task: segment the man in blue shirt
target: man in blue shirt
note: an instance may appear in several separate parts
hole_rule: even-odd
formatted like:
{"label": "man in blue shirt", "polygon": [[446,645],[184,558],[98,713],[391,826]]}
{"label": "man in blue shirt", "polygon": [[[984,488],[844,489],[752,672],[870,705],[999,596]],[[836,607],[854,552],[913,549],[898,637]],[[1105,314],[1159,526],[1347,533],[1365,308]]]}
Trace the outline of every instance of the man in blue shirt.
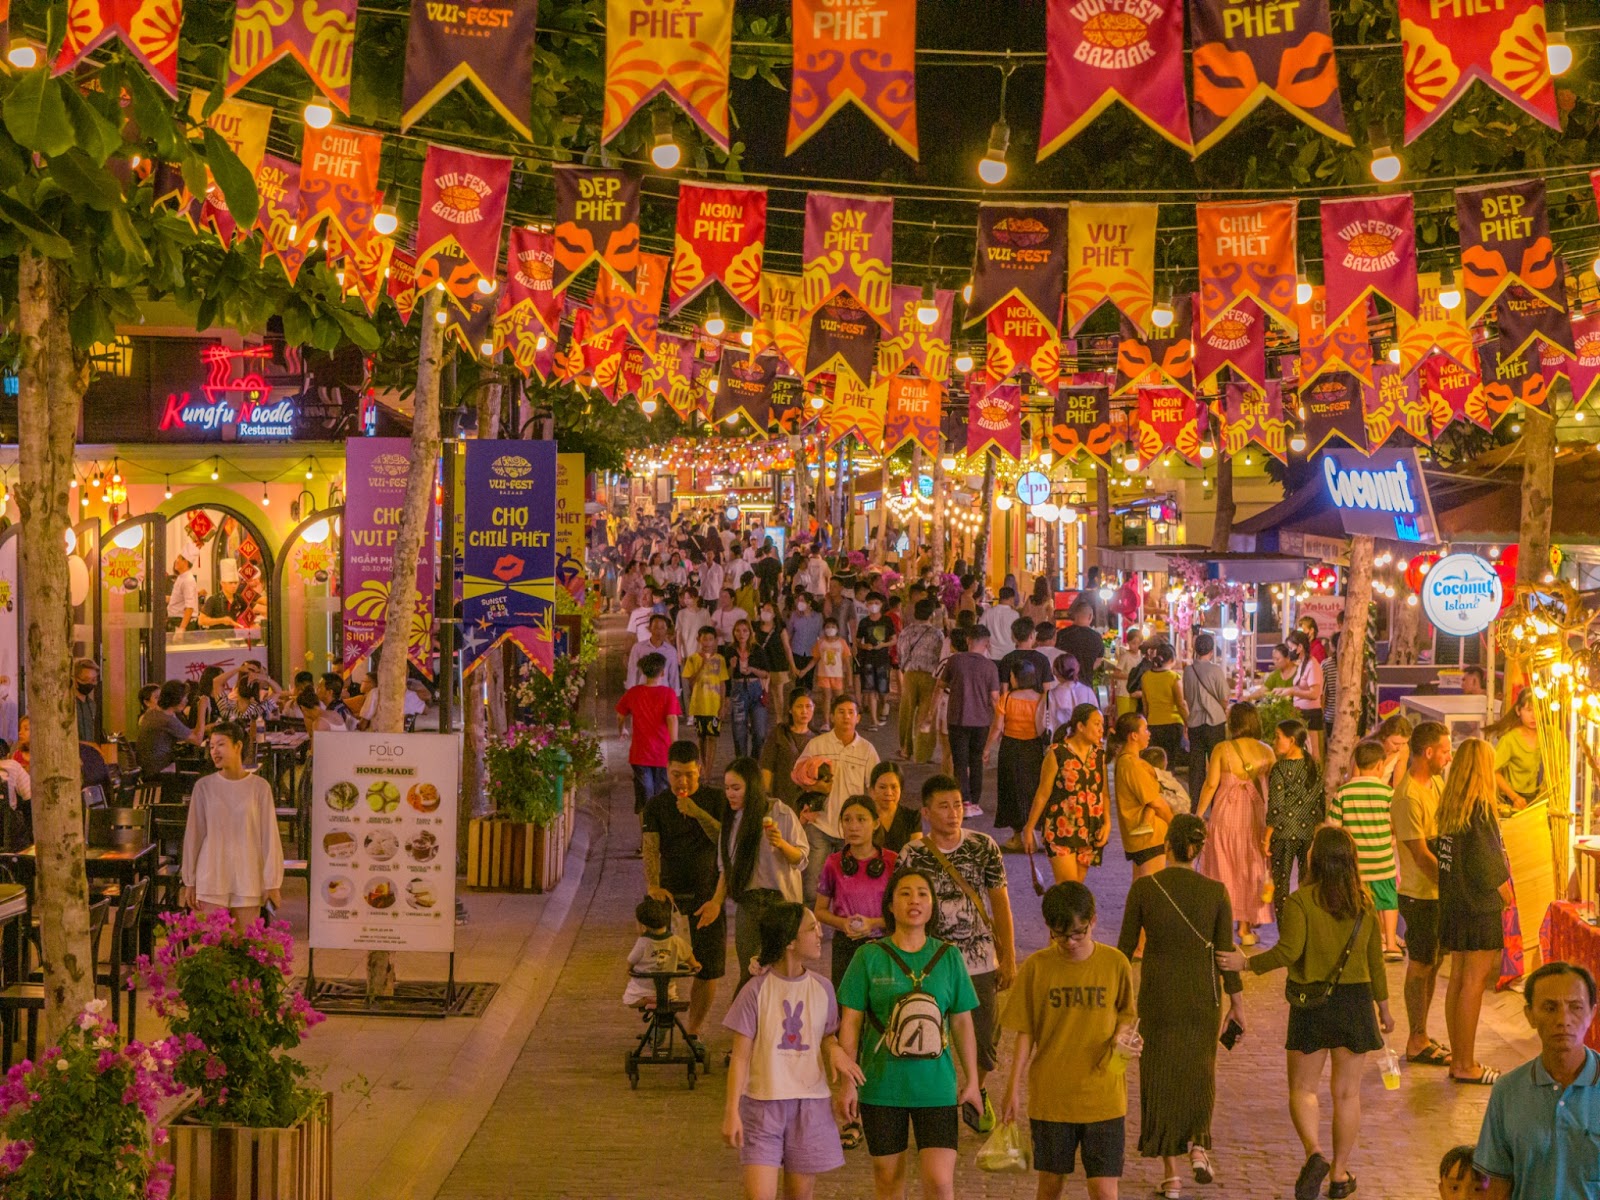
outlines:
{"label": "man in blue shirt", "polygon": [[1475,1166],[1490,1177],[1488,1200],[1600,1200],[1600,1163],[1594,1148],[1600,1136],[1600,1056],[1583,1042],[1595,1014],[1596,984],[1589,970],[1557,960],[1540,967],[1525,981],[1526,1017],[1541,1041],[1541,1056],[1504,1075],[1493,1087],[1474,1158]]}

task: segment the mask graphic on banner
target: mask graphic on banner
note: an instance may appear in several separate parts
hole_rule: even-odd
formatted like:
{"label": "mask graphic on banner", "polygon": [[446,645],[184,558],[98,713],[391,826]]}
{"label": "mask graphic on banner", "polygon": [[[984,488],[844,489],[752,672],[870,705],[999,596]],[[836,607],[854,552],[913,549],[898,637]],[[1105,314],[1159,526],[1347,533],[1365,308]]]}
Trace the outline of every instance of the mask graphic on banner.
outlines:
{"label": "mask graphic on banner", "polygon": [[1109,389],[1102,386],[1068,386],[1059,389],[1056,396],[1049,440],[1051,452],[1065,460],[1081,452],[1085,453],[1102,466],[1110,466],[1110,456],[1116,447],[1117,435],[1112,423]]}
{"label": "mask graphic on banner", "polygon": [[[342,113],[348,114],[357,7],[357,0],[302,0],[298,3],[285,3],[281,0],[239,0],[230,43],[226,91],[231,96],[280,59],[290,57],[297,61],[321,93]],[[173,21],[174,50],[180,21]]]}
{"label": "mask graphic on banner", "polygon": [[896,284],[892,291],[891,320],[892,337],[881,340],[878,347],[878,371],[885,376],[893,376],[913,368],[924,378],[943,380],[948,375],[954,308],[954,292],[938,288],[934,294],[934,306],[939,316],[932,325],[924,325],[917,314],[923,302],[922,288]]}
{"label": "mask graphic on banner", "polygon": [[893,200],[811,192],[807,194],[803,244],[803,298],[806,314],[813,313],[839,293],[848,292],[881,324],[887,321],[891,302],[892,278]]}
{"label": "mask graphic on banner", "polygon": [[1466,320],[1469,325],[1479,324],[1501,292],[1514,282],[1543,298],[1551,307],[1565,310],[1565,295],[1557,290],[1560,280],[1557,258],[1550,235],[1543,180],[1530,180],[1456,189],[1456,207],[1462,251]]}
{"label": "mask graphic on banner", "polygon": [[1520,403],[1531,409],[1544,409],[1548,395],[1548,381],[1542,370],[1536,350],[1519,353],[1504,353],[1498,340],[1485,343],[1478,348],[1484,402],[1487,409],[1491,427],[1507,414],[1515,404]]}
{"label": "mask graphic on banner", "polygon": [[751,317],[759,317],[767,200],[766,189],[724,185],[714,186],[685,182],[680,184],[672,265],[669,315],[674,314],[716,280]]}
{"label": "mask graphic on banner", "polygon": [[1194,153],[1183,81],[1184,6],[1181,0],[1147,0],[1126,4],[1084,3],[1080,0],[1047,0],[1047,60],[1043,117],[1037,158],[1040,162],[1076,136],[1112,104],[1119,100],[1150,127],[1183,151]]}
{"label": "mask graphic on banner", "polygon": [[1298,361],[1298,378],[1302,387],[1329,369],[1344,369],[1359,376],[1365,381],[1370,381],[1373,359],[1365,301],[1352,308],[1341,323],[1330,329],[1325,326],[1327,307],[1324,287],[1314,287],[1311,300],[1297,308],[1301,352]]}
{"label": "mask graphic on banner", "polygon": [[640,249],[638,217],[639,209],[639,178],[620,171],[587,168],[558,164],[553,168],[555,185],[555,223],[553,245],[553,289],[559,293],[592,262],[598,261],[630,288],[635,287]]}
{"label": "mask graphic on banner", "polygon": [[430,491],[414,591],[407,597],[393,597],[390,593],[395,539],[411,464],[409,438],[357,438],[346,441],[347,489],[342,527],[343,633],[343,670],[347,673],[380,644],[392,609],[399,607],[408,623],[406,644],[410,662],[431,679],[434,596],[434,500]]}
{"label": "mask graphic on banner", "polygon": [[1296,285],[1297,237],[1296,222],[1297,200],[1202,204],[1196,206],[1200,290],[1198,332],[1205,332],[1246,296],[1252,296],[1263,310],[1292,326]]}
{"label": "mask graphic on banner", "polygon": [[602,141],[608,144],[655,95],[665,94],[685,112],[720,150],[729,150],[728,90],[734,0],[677,0],[668,6],[652,0],[606,0],[606,73]]}
{"label": "mask graphic on banner", "polygon": [[653,356],[656,348],[662,299],[665,291],[668,262],[666,255],[640,253],[637,273],[637,286],[631,289],[622,284],[610,272],[601,272],[597,279],[592,301],[594,328],[597,333],[620,325],[648,355]]}
{"label": "mask graphic on banner", "polygon": [[1118,348],[1114,394],[1122,395],[1138,386],[1177,386],[1193,392],[1195,387],[1194,297],[1192,293],[1181,293],[1172,297],[1171,303],[1174,319],[1167,328],[1153,327],[1148,334],[1123,317]]}
{"label": "mask graphic on banner", "polygon": [[553,641],[556,579],[557,446],[554,441],[470,440],[466,443],[462,623],[462,665],[469,674],[490,650],[508,640],[519,647],[546,674],[554,669]]}
{"label": "mask graphic on banner", "polygon": [[1265,319],[1256,304],[1248,300],[1226,311],[1208,331],[1198,332],[1195,341],[1195,375],[1201,387],[1210,383],[1223,368],[1232,368],[1259,389],[1264,385],[1266,374],[1265,339]]}
{"label": "mask graphic on banner", "polygon": [[1022,392],[1016,384],[992,383],[976,380],[969,392],[967,454],[974,456],[979,455],[992,447],[1014,459],[1021,458],[1021,424]]}
{"label": "mask graphic on banner", "polygon": [[1281,382],[1274,380],[1267,382],[1264,389],[1241,381],[1230,381],[1223,389],[1222,447],[1228,457],[1238,456],[1252,441],[1280,461],[1286,461],[1286,442],[1287,422],[1285,418]]}
{"label": "mask graphic on banner", "polygon": [[1320,211],[1328,325],[1337,326],[1370,294],[1380,295],[1397,309],[1414,317],[1419,309],[1413,197],[1408,193],[1391,196],[1322,201]]}
{"label": "mask graphic on banner", "polygon": [[1154,288],[1155,242],[1159,205],[1147,204],[1123,205],[1075,203],[1070,206],[1066,301],[1068,330],[1075,333],[1099,304],[1109,299],[1129,321],[1141,329],[1149,327]]}
{"label": "mask graphic on banner", "polygon": [[847,102],[853,102],[902,150],[916,160],[918,153],[915,94],[916,0],[854,0],[848,7],[829,0],[793,0],[792,17],[793,65],[786,154],[792,154]]}
{"label": "mask graphic on banner", "polygon": [[354,243],[364,238],[371,225],[379,197],[377,183],[382,141],[381,135],[333,125],[319,130],[307,125],[304,130],[299,186],[298,245],[305,246],[324,221],[342,242]]}
{"label": "mask graphic on banner", "polygon": [[1544,0],[1496,0],[1491,4],[1440,3],[1436,0],[1399,0],[1405,91],[1405,143],[1409,145],[1445,113],[1477,79],[1532,116],[1559,131],[1560,117],[1548,66]]}
{"label": "mask graphic on banner", "polygon": [[886,379],[887,409],[884,442],[884,454],[892,454],[909,441],[919,445],[930,454],[937,454],[940,412],[945,390],[938,379],[893,376]]}
{"label": "mask graphic on banner", "polygon": [[532,61],[537,21],[537,0],[456,0],[446,5],[433,0],[412,0],[408,25],[400,129],[405,133],[459,83],[471,82],[482,97],[525,140],[534,140],[529,121],[532,106]]}

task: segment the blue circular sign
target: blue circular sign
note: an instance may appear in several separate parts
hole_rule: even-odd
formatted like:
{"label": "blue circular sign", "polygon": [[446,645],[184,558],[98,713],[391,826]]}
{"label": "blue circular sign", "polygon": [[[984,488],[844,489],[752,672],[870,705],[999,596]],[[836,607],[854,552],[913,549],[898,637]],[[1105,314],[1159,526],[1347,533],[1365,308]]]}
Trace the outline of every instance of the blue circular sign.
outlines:
{"label": "blue circular sign", "polygon": [[1018,480],[1015,487],[1015,495],[1020,502],[1029,506],[1045,502],[1051,494],[1051,484],[1048,476],[1036,470],[1032,470],[1023,474]]}

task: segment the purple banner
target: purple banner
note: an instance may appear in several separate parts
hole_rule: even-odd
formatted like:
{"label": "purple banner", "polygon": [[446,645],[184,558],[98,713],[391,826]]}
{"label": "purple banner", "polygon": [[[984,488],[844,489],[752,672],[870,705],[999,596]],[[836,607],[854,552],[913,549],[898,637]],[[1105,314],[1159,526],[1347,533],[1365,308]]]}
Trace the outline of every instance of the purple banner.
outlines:
{"label": "purple banner", "polygon": [[556,579],[557,444],[553,441],[471,440],[466,443],[462,631],[463,672],[470,672],[491,649],[510,639],[545,671],[554,670],[553,640]]}
{"label": "purple banner", "polygon": [[[411,444],[408,438],[357,438],[346,441],[347,488],[342,536],[343,624],[343,670],[347,673],[377,648],[383,637],[389,608],[394,542],[397,535],[411,463]],[[434,508],[432,487],[416,575],[417,592],[409,618],[407,646],[409,660],[428,676],[432,675],[433,618],[435,579]]]}

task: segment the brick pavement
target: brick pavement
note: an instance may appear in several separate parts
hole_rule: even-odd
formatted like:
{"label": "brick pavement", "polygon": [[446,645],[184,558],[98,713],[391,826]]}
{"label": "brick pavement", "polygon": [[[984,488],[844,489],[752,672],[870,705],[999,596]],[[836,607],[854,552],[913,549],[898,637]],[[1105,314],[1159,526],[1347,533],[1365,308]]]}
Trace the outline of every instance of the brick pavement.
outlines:
{"label": "brick pavement", "polygon": [[[573,909],[582,927],[543,1013],[480,1128],[437,1195],[448,1200],[518,1197],[702,1197],[739,1195],[736,1155],[719,1141],[724,1094],[720,1059],[731,1039],[715,1024],[729,997],[723,989],[710,1026],[714,1073],[689,1092],[681,1070],[646,1071],[637,1091],[629,1091],[622,1059],[639,1025],[620,1005],[625,955],[634,937],[632,910],[644,887],[623,746],[612,738],[607,749],[613,772],[594,800],[611,821],[596,834],[588,869],[600,874],[587,909]],[[1300,1149],[1287,1116],[1282,1048],[1286,1016],[1279,975],[1246,981],[1247,1035],[1233,1052],[1220,1052],[1215,1140],[1219,1182],[1204,1189],[1188,1181],[1185,1194],[1239,1200],[1287,1197],[1300,1161]],[[1408,1067],[1400,1092],[1384,1092],[1374,1063],[1363,1084],[1364,1134],[1355,1167],[1363,1197],[1416,1200],[1437,1195],[1434,1174],[1439,1155],[1456,1143],[1475,1140],[1488,1090],[1451,1085],[1443,1071]],[[1479,1058],[1504,1069],[1536,1051],[1522,1020],[1520,996],[1502,995],[1487,1001]],[[1114,941],[1131,872],[1115,845],[1089,881],[1100,901],[1099,940]],[[964,1132],[957,1195],[964,1197],[1033,1196],[1032,1177],[984,1175],[971,1165],[980,1138]],[[1022,856],[1007,856],[1022,954],[1047,941]],[[1131,1073],[1128,1165],[1123,1195],[1150,1195],[1160,1176],[1159,1162],[1137,1158],[1137,1070]],[[816,1194],[823,1198],[870,1195],[869,1164],[862,1150],[851,1154],[846,1168],[820,1179]],[[912,796],[932,769],[911,767],[906,791]],[[1435,1035],[1443,1039],[1443,980],[1432,1019]],[[1397,965],[1390,970],[1396,1017],[1403,1022]],[[871,736],[881,750],[894,747],[892,727]],[[1082,1182],[1072,1181],[1067,1195],[1082,1196]],[[719,763],[732,756],[726,736]]]}

